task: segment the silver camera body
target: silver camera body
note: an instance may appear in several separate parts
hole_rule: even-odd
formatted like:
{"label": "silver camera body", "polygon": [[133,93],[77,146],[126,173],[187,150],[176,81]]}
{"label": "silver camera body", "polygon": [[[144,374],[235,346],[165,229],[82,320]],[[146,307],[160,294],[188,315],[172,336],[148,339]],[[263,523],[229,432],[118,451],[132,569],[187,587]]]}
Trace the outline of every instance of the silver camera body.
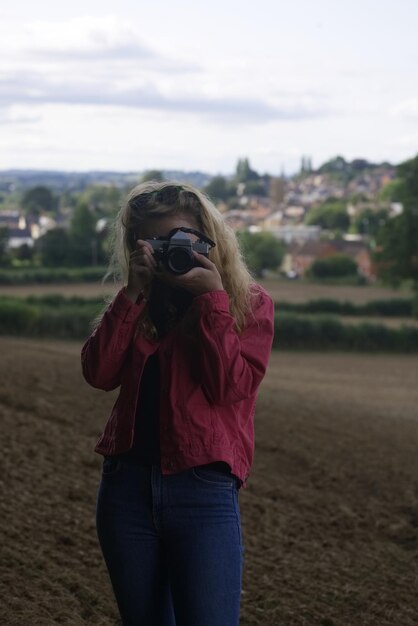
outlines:
{"label": "silver camera body", "polygon": [[[172,273],[177,275],[186,273],[194,267],[201,265],[193,255],[193,250],[207,257],[210,249],[215,243],[198,231],[188,228],[182,228],[172,229],[167,237],[153,238],[145,240],[152,245],[154,252],[154,256],[158,263],[162,263],[167,270]],[[192,232],[198,235],[200,239],[194,242],[187,236],[186,232]]]}

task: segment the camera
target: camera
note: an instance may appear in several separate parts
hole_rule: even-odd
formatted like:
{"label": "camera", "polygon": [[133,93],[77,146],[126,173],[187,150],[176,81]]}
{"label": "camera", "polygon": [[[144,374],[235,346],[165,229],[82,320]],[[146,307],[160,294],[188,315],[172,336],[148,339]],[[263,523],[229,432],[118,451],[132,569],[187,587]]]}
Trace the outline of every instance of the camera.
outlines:
{"label": "camera", "polygon": [[[215,243],[205,235],[191,228],[181,227],[171,230],[167,237],[157,237],[145,240],[153,247],[155,259],[163,264],[167,270],[174,274],[185,274],[194,267],[202,265],[194,258],[193,250],[207,257],[211,247],[215,246]],[[198,241],[192,242],[186,233],[191,232],[199,237]]]}

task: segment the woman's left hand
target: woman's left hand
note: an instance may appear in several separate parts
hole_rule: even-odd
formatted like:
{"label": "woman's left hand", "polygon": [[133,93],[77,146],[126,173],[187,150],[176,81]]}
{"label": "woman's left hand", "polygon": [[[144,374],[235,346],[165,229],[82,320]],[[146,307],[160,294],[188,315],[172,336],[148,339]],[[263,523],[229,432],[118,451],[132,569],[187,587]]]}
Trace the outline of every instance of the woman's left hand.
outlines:
{"label": "woman's left hand", "polygon": [[202,267],[195,267],[186,273],[178,275],[171,273],[164,266],[160,271],[156,270],[155,275],[161,280],[169,285],[181,287],[191,292],[195,295],[200,295],[207,292],[218,290],[224,290],[221,277],[214,263],[205,256],[193,251],[196,260],[200,263]]}

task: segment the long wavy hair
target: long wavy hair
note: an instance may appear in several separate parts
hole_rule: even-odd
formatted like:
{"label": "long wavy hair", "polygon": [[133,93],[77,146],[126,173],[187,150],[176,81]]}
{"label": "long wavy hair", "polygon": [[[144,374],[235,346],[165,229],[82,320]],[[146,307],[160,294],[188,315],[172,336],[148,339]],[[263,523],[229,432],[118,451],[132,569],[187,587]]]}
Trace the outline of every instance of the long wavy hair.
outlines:
{"label": "long wavy hair", "polygon": [[[110,226],[109,240],[110,244],[108,269],[102,280],[103,284],[110,276],[117,283],[128,284],[130,254],[134,251],[136,239],[141,238],[142,224],[149,218],[156,218],[168,215],[176,215],[193,216],[200,230],[217,244],[209,251],[208,258],[215,264],[220,274],[224,288],[228,294],[230,302],[230,312],[234,319],[237,332],[241,333],[246,324],[247,316],[251,311],[252,297],[257,291],[257,284],[245,263],[238,241],[232,228],[227,225],[219,211],[206,194],[189,184],[179,184],[175,182],[147,181],[134,187],[128,194],[125,202]],[[136,333],[141,332],[149,339],[157,339],[158,332],[150,316],[146,305],[138,321]],[[93,328],[98,325],[109,303],[115,297],[110,295],[106,302],[106,306],[93,322]],[[144,289],[146,299],[150,295],[151,287]]]}

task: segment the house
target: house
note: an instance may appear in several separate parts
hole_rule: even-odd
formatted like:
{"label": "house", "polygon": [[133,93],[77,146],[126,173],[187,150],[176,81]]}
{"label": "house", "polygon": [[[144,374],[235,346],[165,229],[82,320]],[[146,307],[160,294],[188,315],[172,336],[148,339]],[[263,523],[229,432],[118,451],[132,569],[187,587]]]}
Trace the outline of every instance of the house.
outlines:
{"label": "house", "polygon": [[271,214],[264,220],[262,224],[264,229],[267,230],[271,230],[279,228],[282,224],[283,220],[283,210],[277,210]]}
{"label": "house", "polygon": [[237,209],[232,209],[224,212],[224,220],[234,231],[241,230],[245,230],[254,223],[251,217],[245,210]]}
{"label": "house", "polygon": [[7,228],[7,248],[16,248],[24,244],[31,246],[33,246],[33,238],[31,229],[27,224],[25,216],[18,210],[11,211],[4,211],[0,213],[0,228]]}
{"label": "house", "polygon": [[7,248],[17,248],[25,244],[31,247],[33,246],[34,242],[31,231],[29,227],[23,228],[10,228],[8,232],[8,237]]}
{"label": "house", "polygon": [[319,239],[322,228],[320,226],[314,225],[309,226],[300,224],[302,225],[284,225],[269,229],[270,232],[277,238],[288,243],[295,242],[302,242],[314,240],[314,241]]}
{"label": "house", "polygon": [[343,254],[350,257],[357,263],[359,272],[363,276],[372,281],[376,278],[374,269],[369,249],[367,245],[361,241],[331,240],[308,240],[301,243],[295,242],[291,243],[287,251],[282,266],[282,270],[295,272],[300,276],[304,275],[314,261],[328,257],[337,254]]}
{"label": "house", "polygon": [[16,210],[17,211],[4,211],[0,212],[0,228],[4,227],[9,228],[22,228],[26,226],[25,217],[21,216],[20,212]]}
{"label": "house", "polygon": [[7,246],[10,248],[16,248],[26,243],[30,246],[33,246],[35,240],[42,236],[49,230],[57,226],[56,220],[50,217],[42,215],[38,217],[27,217],[20,210],[14,211],[0,212],[0,227],[6,227],[8,230],[8,241]]}

